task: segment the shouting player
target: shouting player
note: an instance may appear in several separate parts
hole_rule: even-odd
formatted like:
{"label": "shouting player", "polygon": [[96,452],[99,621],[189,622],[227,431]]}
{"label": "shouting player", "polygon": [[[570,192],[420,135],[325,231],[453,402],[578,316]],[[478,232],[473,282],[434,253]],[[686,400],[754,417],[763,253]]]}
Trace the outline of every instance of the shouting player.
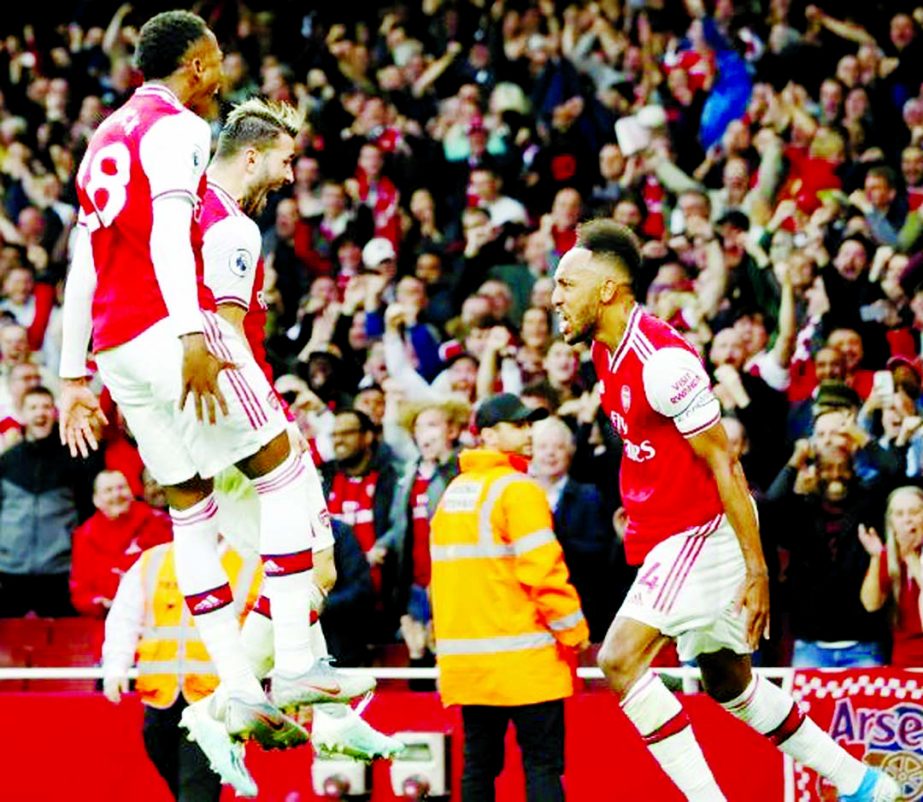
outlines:
{"label": "shouting player", "polygon": [[[250,215],[256,216],[264,209],[269,193],[294,180],[291,166],[295,153],[295,141],[304,119],[291,105],[253,98],[232,109],[219,136],[216,153],[207,171],[207,187],[200,217],[205,285],[214,297],[218,314],[227,320],[244,340],[269,381],[273,377],[263,349],[267,307],[263,299],[263,272],[260,231]],[[333,561],[333,537],[321,484],[309,455],[303,455],[303,465],[310,479],[314,567],[311,602],[312,620],[310,634],[313,654],[316,696],[307,701],[341,703],[373,690],[374,680],[334,672],[326,661],[326,644],[317,616],[337,577]],[[370,728],[349,707],[341,704],[317,705],[312,736],[315,745],[365,758],[388,756],[401,749],[403,744]],[[247,481],[234,468],[217,478],[216,489],[223,534],[241,551],[252,551],[258,547],[259,523],[249,512],[256,499]],[[273,641],[270,603],[262,597],[244,625],[244,647],[258,676],[264,675],[272,664]],[[184,711],[184,724],[205,749],[229,750],[231,743],[209,738],[208,721],[201,721],[205,699]]]}
{"label": "shouting player", "polygon": [[593,362],[602,386],[602,407],[624,444],[619,486],[628,518],[625,546],[628,562],[642,566],[607,635],[597,660],[627,717],[634,723],[656,760],[688,799],[700,802],[726,800],[704,759],[680,703],[648,666],[666,641],[676,639],[681,660],[697,659],[706,691],[728,711],[763,734],[788,755],[834,782],[842,799],[852,802],[890,802],[898,798],[898,785],[889,776],[854,759],[803,713],[788,694],[751,673],[750,654],[769,625],[768,581],[755,511],[741,467],[731,453],[720,420],[720,408],[698,354],[675,330],[641,308],[631,289],[642,262],[633,234],[610,220],[596,220],[581,226],[576,246],[563,257],[556,271],[552,302],[561,320],[560,329],[567,343],[590,342]]}
{"label": "shouting player", "polygon": [[[213,713],[235,740],[255,739],[270,749],[306,743],[306,731],[280,712],[312,696],[309,632],[312,557],[308,477],[300,460],[291,452],[283,418],[267,380],[232,327],[214,312],[206,290],[197,283],[197,260],[201,256],[193,219],[205,190],[205,171],[210,145],[210,127],[199,114],[212,112],[221,77],[221,51],[201,17],[181,10],[153,16],[140,30],[135,59],[146,82],[97,129],[76,176],[81,220],[65,296],[62,359],[61,433],[74,452],[96,446],[91,427],[101,418],[97,400],[86,384],[86,355],[91,331],[100,375],[127,419],[147,468],[165,488],[173,522],[177,580],[221,680],[222,693],[213,706]],[[276,667],[270,703],[245,657],[228,581],[218,559],[216,506],[210,477],[234,463],[253,480],[260,497],[261,542],[266,594],[273,606]]]}

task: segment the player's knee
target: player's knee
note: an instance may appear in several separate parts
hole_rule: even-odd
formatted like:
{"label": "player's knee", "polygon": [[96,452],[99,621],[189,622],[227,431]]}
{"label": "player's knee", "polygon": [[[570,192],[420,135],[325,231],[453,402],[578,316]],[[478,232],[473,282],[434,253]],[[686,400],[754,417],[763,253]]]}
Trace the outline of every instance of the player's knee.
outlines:
{"label": "player's knee", "polygon": [[603,672],[612,690],[620,696],[627,692],[636,677],[636,668],[633,664],[630,655],[615,642],[606,642],[597,654],[597,665]]}
{"label": "player's knee", "polygon": [[288,458],[291,450],[287,432],[282,432],[253,455],[237,463],[237,467],[251,480],[264,476],[277,468]]}
{"label": "player's knee", "polygon": [[165,497],[170,508],[181,511],[192,507],[207,498],[213,492],[213,480],[195,476],[184,482],[169,486],[163,486]]}

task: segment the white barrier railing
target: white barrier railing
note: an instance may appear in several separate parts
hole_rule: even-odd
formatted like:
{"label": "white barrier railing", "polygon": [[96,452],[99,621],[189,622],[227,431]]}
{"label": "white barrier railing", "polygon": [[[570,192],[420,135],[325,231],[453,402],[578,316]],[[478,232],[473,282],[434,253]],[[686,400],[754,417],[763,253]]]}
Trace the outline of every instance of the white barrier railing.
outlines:
{"label": "white barrier railing", "polygon": [[[94,680],[103,678],[103,669],[99,667],[0,667],[0,681],[29,680]],[[377,667],[373,668],[337,668],[345,674],[368,676],[381,680],[434,680],[438,678],[438,670],[433,668],[390,667]],[[700,677],[699,669],[691,667],[654,669],[659,673],[686,681],[697,681]],[[767,678],[789,681],[793,672],[792,668],[756,668],[755,672]],[[603,680],[603,675],[600,669],[593,667],[582,667],[577,669],[578,678],[589,680]],[[133,668],[129,673],[129,678],[137,678],[137,671]]]}

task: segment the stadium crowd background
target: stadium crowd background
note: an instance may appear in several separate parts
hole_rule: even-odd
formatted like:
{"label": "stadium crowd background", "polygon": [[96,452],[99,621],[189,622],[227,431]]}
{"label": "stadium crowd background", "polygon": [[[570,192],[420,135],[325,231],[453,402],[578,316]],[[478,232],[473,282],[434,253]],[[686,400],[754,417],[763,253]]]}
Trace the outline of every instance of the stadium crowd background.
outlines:
{"label": "stadium crowd background", "polygon": [[[600,641],[632,577],[621,554],[617,472],[623,449],[599,407],[588,351],[559,341],[551,308],[554,268],[585,218],[608,215],[634,230],[642,244],[644,271],[637,290],[650,310],[680,328],[702,352],[760,509],[773,586],[773,631],[759,658],[768,664],[805,665],[923,664],[919,602],[923,496],[917,489],[923,469],[920,332],[923,327],[923,8],[897,1],[831,3],[640,0],[582,3],[426,0],[389,6],[209,3],[198,5],[226,54],[222,109],[255,93],[297,104],[307,113],[293,185],[277,194],[263,215],[267,349],[278,384],[322,471],[332,515],[350,526],[351,547],[338,550],[340,580],[323,618],[332,653],[348,666],[377,660],[375,645],[403,640],[413,665],[430,664],[428,522],[442,489],[457,471],[457,450],[472,443],[470,409],[481,398],[506,389],[561,419],[537,428],[533,468],[555,510],[555,528],[596,641]],[[19,7],[4,16],[0,69],[0,615],[105,616],[119,578],[142,549],[169,537],[163,500],[114,410],[100,455],[72,461],[56,441],[53,406],[61,328],[60,301],[75,216],[74,177],[89,135],[139,84],[130,57],[139,25],[161,7],[83,3],[66,23]]]}

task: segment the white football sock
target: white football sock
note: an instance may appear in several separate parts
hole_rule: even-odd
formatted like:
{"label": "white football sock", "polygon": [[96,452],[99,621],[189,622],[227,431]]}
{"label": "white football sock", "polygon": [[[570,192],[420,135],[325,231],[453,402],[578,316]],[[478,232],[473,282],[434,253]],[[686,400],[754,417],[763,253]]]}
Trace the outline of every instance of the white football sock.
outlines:
{"label": "white football sock", "polygon": [[[244,621],[242,628],[242,644],[252,669],[257,677],[262,679],[268,676],[274,665],[274,631],[270,602],[264,595],[260,595],[256,603]],[[324,657],[328,654],[325,640],[317,615],[313,599],[310,617],[311,623],[309,637],[312,654],[315,658]],[[312,584],[314,599],[322,601],[323,595]]]}
{"label": "white football sock", "polygon": [[621,702],[622,709],[641,734],[648,748],[668,776],[691,802],[727,802],[725,797],[718,786],[695,738],[689,721],[679,701],[664,685],[657,675],[648,670],[632,687]]}
{"label": "white football sock", "polygon": [[[313,706],[315,710],[335,719],[342,719],[355,713],[351,706],[338,703],[320,703]],[[329,656],[325,637],[319,620],[311,626],[311,638],[312,650],[316,658],[320,658]]]}
{"label": "white football sock", "polygon": [[[316,659],[328,657],[329,653],[326,641],[319,618],[311,624],[310,634],[311,648],[313,654]],[[321,601],[323,600],[322,594],[318,591]]]}
{"label": "white football sock", "polygon": [[265,678],[271,671],[274,663],[273,656],[274,644],[273,625],[268,613],[269,609],[268,601],[261,595],[256,605],[245,618],[241,630],[241,637],[242,647],[253,672],[260,679]]}
{"label": "white football sock", "polygon": [[241,647],[239,625],[227,576],[221,564],[218,552],[217,507],[213,495],[184,510],[170,509],[174,535],[174,555],[177,583],[191,612],[200,636],[209,654],[221,681],[229,693],[255,699],[263,696],[262,689],[250,669]]}
{"label": "white football sock", "polygon": [[722,705],[731,713],[767,737],[782,751],[800,763],[814,770],[835,784],[841,796],[851,794],[858,790],[867,767],[843,749],[825,732],[801,712],[796,702],[787,694],[771,682],[754,675],[744,692],[740,696]]}
{"label": "white football sock", "polygon": [[264,595],[271,601],[273,621],[275,669],[281,674],[298,675],[308,671],[313,664],[309,638],[312,575],[311,545],[312,539],[306,472],[301,460],[292,453],[282,464],[253,482],[260,499],[260,548],[264,569]]}

